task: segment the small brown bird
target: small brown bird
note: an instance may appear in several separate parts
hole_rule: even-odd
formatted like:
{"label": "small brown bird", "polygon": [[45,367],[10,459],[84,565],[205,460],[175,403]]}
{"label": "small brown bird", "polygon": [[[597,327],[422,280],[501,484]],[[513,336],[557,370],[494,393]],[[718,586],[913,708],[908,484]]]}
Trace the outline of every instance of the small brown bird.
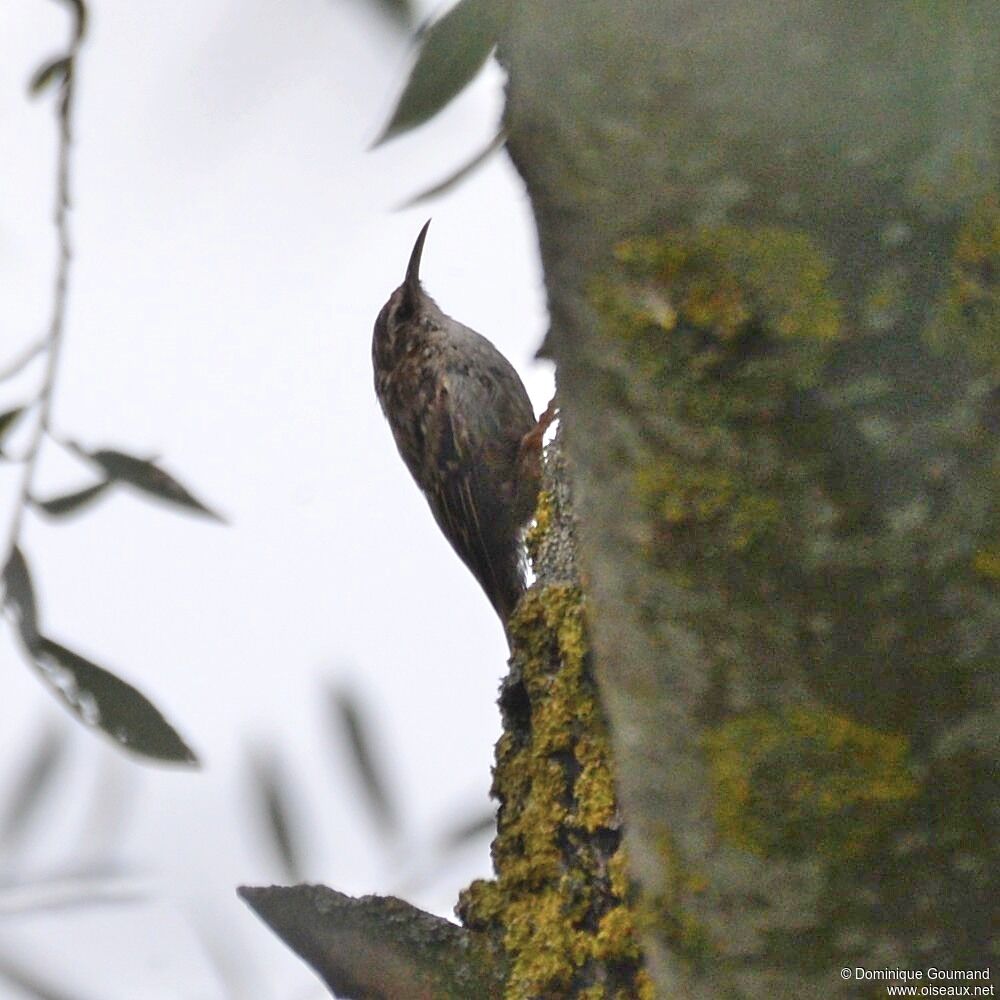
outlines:
{"label": "small brown bird", "polygon": [[533,514],[539,489],[541,439],[552,413],[543,424],[537,423],[525,387],[513,367],[486,338],[444,314],[420,284],[419,270],[429,219],[416,239],[403,283],[394,291],[379,314],[374,327],[372,350],[376,393],[403,460],[425,496],[441,530],[482,587],[505,624],[525,589],[521,532]]}

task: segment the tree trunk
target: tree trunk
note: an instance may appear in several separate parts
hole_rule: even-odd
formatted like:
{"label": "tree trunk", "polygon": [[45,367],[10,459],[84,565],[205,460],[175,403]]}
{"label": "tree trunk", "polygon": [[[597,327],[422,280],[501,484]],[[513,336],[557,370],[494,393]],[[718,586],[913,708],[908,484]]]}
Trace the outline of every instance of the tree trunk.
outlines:
{"label": "tree trunk", "polygon": [[647,961],[659,997],[873,996],[877,983],[856,981],[854,969],[984,970],[995,957],[990,925],[997,897],[996,674],[1000,634],[1000,515],[995,498],[1000,467],[1000,241],[996,105],[1000,7],[988,2],[822,3],[553,0],[515,4],[499,51],[509,74],[507,121],[511,153],[528,186],[539,230],[552,322],[545,350],[555,359],[601,693],[606,707]]}

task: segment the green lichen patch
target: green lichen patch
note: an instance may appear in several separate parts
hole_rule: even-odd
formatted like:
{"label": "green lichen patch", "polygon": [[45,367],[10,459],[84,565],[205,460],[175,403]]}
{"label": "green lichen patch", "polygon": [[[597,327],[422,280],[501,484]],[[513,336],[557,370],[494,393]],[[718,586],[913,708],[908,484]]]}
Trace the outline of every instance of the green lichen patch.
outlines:
{"label": "green lichen patch", "polygon": [[811,384],[823,352],[815,349],[842,335],[841,307],[830,286],[831,267],[827,258],[804,233],[773,227],[750,228],[716,227],[671,234],[663,238],[641,237],[623,242],[615,250],[621,271],[593,284],[592,296],[603,315],[613,319],[616,332],[634,342],[696,332],[709,336],[715,346],[703,345],[701,361],[709,367],[744,349],[747,336],[798,342],[799,356],[792,365],[785,361],[786,375],[801,384]]}
{"label": "green lichen patch", "polygon": [[883,733],[826,710],[795,708],[783,711],[761,712],[743,716],[716,727],[704,739],[713,785],[717,823],[720,834],[733,845],[766,857],[803,857],[815,852],[830,858],[845,859],[860,856],[891,824],[897,814],[895,808],[918,795],[918,788],[909,759],[909,742],[902,736]]}
{"label": "green lichen patch", "polygon": [[547,996],[630,997],[652,996],[641,973],[638,940],[627,899],[628,891],[606,729],[588,664],[588,644],[579,587],[554,584],[529,590],[508,626],[516,654],[511,683],[518,686],[530,709],[516,708],[498,745],[493,790],[501,805],[493,851],[496,880],[473,883],[461,897],[458,912],[467,927],[484,932],[499,941],[509,969],[505,997],[515,1000]]}
{"label": "green lichen patch", "polygon": [[659,461],[640,467],[636,476],[636,491],[646,506],[656,512],[663,526],[673,530],[701,525],[711,528],[726,550],[733,552],[743,552],[772,535],[781,520],[781,506],[777,497],[769,494],[736,471],[715,467],[700,468],[693,464],[682,462],[671,456],[665,456]]}
{"label": "green lichen patch", "polygon": [[616,265],[590,282],[589,297],[608,335],[628,343],[629,352],[646,374],[675,383],[680,377],[700,383],[715,407],[725,407],[727,401],[712,390],[712,376],[724,373],[732,383],[733,375],[759,391],[762,383],[802,387],[813,385],[832,344],[843,336],[843,319],[839,300],[832,290],[830,262],[804,233],[776,228],[718,227],[626,240],[615,249]]}
{"label": "green lichen patch", "polygon": [[664,554],[678,585],[683,585],[688,561],[702,565],[719,557],[755,557],[778,548],[785,550],[804,513],[817,509],[816,495],[803,496],[804,484],[815,476],[790,458],[786,440],[808,433],[808,424],[797,419],[802,394],[812,387],[843,330],[840,302],[832,290],[830,264],[811,239],[802,233],[776,228],[718,227],[629,240],[618,246],[615,265],[590,284],[589,295],[607,336],[624,342],[631,367],[624,390],[637,411],[649,412],[651,432],[633,472],[632,490],[650,514],[650,555]]}
{"label": "green lichen patch", "polygon": [[955,242],[950,278],[942,302],[926,332],[926,339],[935,348],[947,353],[964,352],[977,363],[987,366],[994,377],[1000,378],[1000,196],[994,193],[982,199],[971,211]]}
{"label": "green lichen patch", "polygon": [[989,580],[1000,583],[1000,545],[996,546],[985,547],[976,552],[973,559],[973,567],[976,573]]}

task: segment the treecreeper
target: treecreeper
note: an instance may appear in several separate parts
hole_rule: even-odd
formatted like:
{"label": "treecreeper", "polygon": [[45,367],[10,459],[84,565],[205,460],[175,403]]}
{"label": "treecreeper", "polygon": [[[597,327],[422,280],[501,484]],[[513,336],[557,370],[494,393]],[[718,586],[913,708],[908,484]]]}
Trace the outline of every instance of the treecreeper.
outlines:
{"label": "treecreeper", "polygon": [[427,500],[439,528],[482,587],[505,625],[525,589],[525,565],[522,534],[534,511],[539,491],[542,435],[555,414],[552,404],[538,422],[524,386],[515,369],[488,339],[444,313],[422,287],[418,272],[430,219],[416,238],[404,279],[380,311],[374,327],[372,347],[375,390],[402,459]]}

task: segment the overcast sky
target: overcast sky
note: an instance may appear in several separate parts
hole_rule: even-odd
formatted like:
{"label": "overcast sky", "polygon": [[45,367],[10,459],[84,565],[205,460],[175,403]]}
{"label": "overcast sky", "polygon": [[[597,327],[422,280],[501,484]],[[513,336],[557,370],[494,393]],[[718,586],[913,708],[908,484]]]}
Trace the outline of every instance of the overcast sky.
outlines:
{"label": "overcast sky", "polygon": [[[281,881],[282,871],[254,814],[247,770],[248,745],[278,750],[304,830],[308,878],[351,893],[402,892],[418,904],[447,914],[461,885],[489,871],[488,839],[480,838],[430,881],[411,877],[440,831],[487,808],[489,769],[499,724],[495,698],[507,651],[500,625],[480,589],[443,539],[397,454],[372,392],[371,323],[403,273],[415,234],[428,214],[434,217],[423,259],[424,284],[444,310],[491,338],[521,372],[538,411],[551,395],[551,372],[532,358],[547,323],[534,235],[522,184],[499,155],[460,188],[432,204],[399,213],[393,207],[444,177],[491,138],[500,112],[500,73],[492,68],[436,122],[375,152],[365,152],[391,109],[409,66],[408,42],[357,0],[174,0],[167,4],[93,0],[90,34],[80,58],[73,174],[73,271],[54,417],[59,431],[85,445],[151,455],[233,523],[223,528],[118,490],[75,519],[48,523],[29,515],[23,541],[35,577],[45,631],[137,685],[163,710],[205,762],[201,773],[137,765],[71,721],[26,666],[6,629],[0,636],[0,808],[41,728],[55,720],[68,726],[71,754],[50,793],[48,809],[16,856],[0,857],[0,949],[86,1000],[231,997],[206,951],[207,936],[241,969],[245,996],[261,1000],[323,996],[313,977],[234,897],[235,884]],[[35,67],[66,45],[67,8],[50,0],[0,1],[0,366],[46,330],[53,298],[54,95],[28,100],[25,85]],[[332,685],[349,685],[376,723],[408,833],[400,850],[387,852],[374,831],[343,748],[330,724],[324,692]],[[95,858],[113,860],[135,874],[146,896],[140,901],[24,913],[24,882]],[[88,482],[89,471],[48,445],[43,455],[38,492],[48,496]],[[0,412],[31,397],[42,371],[38,363],[0,389]],[[0,466],[5,525],[19,470]],[[0,998],[22,996],[0,982]]]}

